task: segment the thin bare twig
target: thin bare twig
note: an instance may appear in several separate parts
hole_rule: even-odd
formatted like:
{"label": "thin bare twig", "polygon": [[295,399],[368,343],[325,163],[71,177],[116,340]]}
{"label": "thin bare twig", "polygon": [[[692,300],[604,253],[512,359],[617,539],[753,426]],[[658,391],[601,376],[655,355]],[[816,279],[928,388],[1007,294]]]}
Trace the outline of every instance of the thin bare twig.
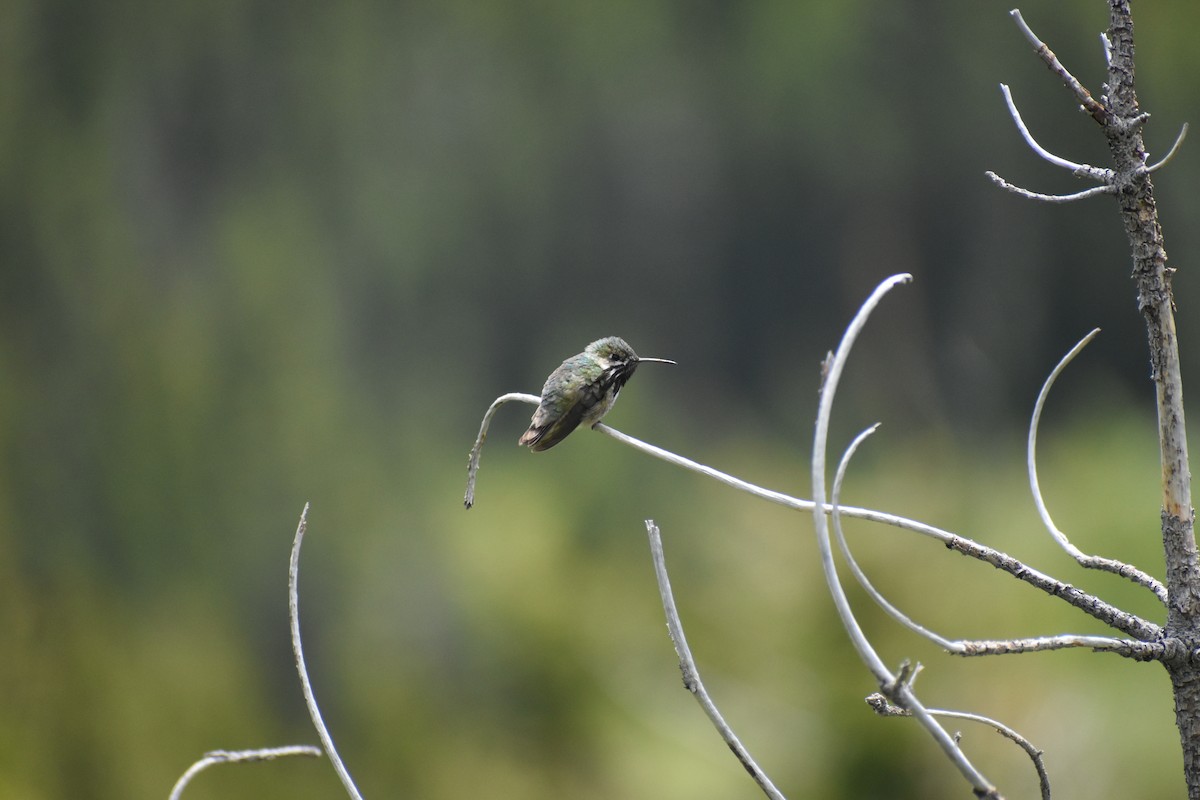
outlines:
{"label": "thin bare twig", "polygon": [[1036,447],[1040,419],[1050,390],[1063,370],[1100,331],[1097,327],[1080,340],[1058,363],[1047,378],[1036,400],[1029,428],[1027,446],[1027,468],[1033,500],[1045,527],[1059,545],[1083,567],[1117,574],[1151,590],[1165,606],[1167,600],[1167,589],[1161,582],[1139,569],[1118,560],[1086,554],[1079,550],[1055,524],[1049,512],[1040,489],[1036,461]]}
{"label": "thin bare twig", "polygon": [[355,800],[363,800],[343,763],[325,724],[316,701],[306,667],[301,640],[298,601],[298,581],[299,559],[303,538],[306,531],[309,504],[305,503],[294,539],[289,568],[289,614],[291,626],[291,638],[296,665],[310,717],[321,741],[323,749],[329,758],[349,796]]}
{"label": "thin bare twig", "polygon": [[1109,123],[1110,115],[1108,109],[1099,103],[1061,63],[1047,45],[1038,38],[1024,20],[1019,9],[1012,9],[1010,13],[1020,30],[1035,49],[1039,56],[1072,92],[1085,111],[1103,126]]}
{"label": "thin bare twig", "polygon": [[994,172],[986,170],[985,175],[1002,189],[1019,195],[1028,199],[1057,204],[1073,202],[1105,194],[1114,194],[1118,191],[1116,185],[1106,184],[1069,194],[1054,195],[1035,192],[1023,188],[1007,181]]}
{"label": "thin bare twig", "polygon": [[814,508],[813,517],[822,566],[835,607],[857,653],[883,689],[903,707],[909,709],[973,788],[977,797],[1000,798],[999,792],[969,760],[951,736],[928,712],[919,701],[908,682],[899,680],[883,662],[863,632],[850,607],[834,563],[827,517],[823,510],[825,494],[825,455],[832,407],[838,383],[854,342],[865,325],[870,314],[886,293],[899,284],[911,281],[911,275],[901,274],[887,279],[878,286],[858,311],[845,332],[832,360],[828,362],[819,402],[812,458],[812,483],[814,501],[822,508]]}
{"label": "thin bare twig", "polygon": [[930,713],[936,716],[948,718],[955,718],[973,721],[989,726],[1022,748],[1030,758],[1038,776],[1042,800],[1050,800],[1051,794],[1049,779],[1044,763],[1043,752],[1012,728],[992,718],[971,712],[966,712],[947,709],[930,709]]}
{"label": "thin bare twig", "polygon": [[169,796],[169,800],[179,800],[184,790],[193,778],[202,771],[210,766],[221,763],[239,763],[268,761],[283,757],[297,756],[318,757],[322,755],[321,749],[310,745],[293,745],[276,747],[236,751],[217,750],[206,753],[203,758],[191,765],[176,782]]}
{"label": "thin bare twig", "polygon": [[677,654],[684,685],[694,696],[729,748],[767,797],[777,800],[785,800],[783,796],[756,763],[725,720],[705,689],[687,642],[674,600],[666,567],[660,532],[653,520],[645,520],[656,578],[665,612],[669,634]]}
{"label": "thin bare twig", "polygon": [[[1021,747],[1031,759],[1038,775],[1042,799],[1047,800],[1051,797],[1048,774],[1045,769],[1043,751],[1035,747],[1024,737],[1008,726],[994,719],[978,714],[947,709],[931,709],[929,713],[936,716],[962,719],[978,722],[989,726]],[[888,717],[908,717],[913,715],[907,710],[890,703],[882,693],[875,693],[866,698],[867,703],[878,715]]]}
{"label": "thin bare twig", "polygon": [[1153,173],[1167,164],[1176,154],[1185,139],[1189,129],[1188,123],[1184,123],[1174,143],[1166,155],[1158,162],[1151,166],[1147,167],[1147,172]]}

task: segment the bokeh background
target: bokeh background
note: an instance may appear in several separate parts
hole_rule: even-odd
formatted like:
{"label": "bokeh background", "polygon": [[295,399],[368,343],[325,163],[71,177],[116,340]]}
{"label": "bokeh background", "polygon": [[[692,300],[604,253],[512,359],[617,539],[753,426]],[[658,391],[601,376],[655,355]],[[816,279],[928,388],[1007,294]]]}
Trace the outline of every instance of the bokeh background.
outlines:
{"label": "bokeh background", "polygon": [[[1157,620],[1162,609],[1112,576],[1083,575],[1048,541],[1032,510],[1021,462],[1027,414],[1048,369],[1090,327],[1105,331],[1062,379],[1045,412],[1042,483],[1058,521],[1084,550],[1127,559],[1161,576],[1152,391],[1124,236],[1110,200],[1040,207],[991,187],[986,168],[1038,191],[1071,192],[1083,185],[1029,153],[1008,117],[997,84],[1007,81],[1042,144],[1073,159],[1105,164],[1103,138],[1023,41],[1000,0],[895,2],[363,2],[333,3],[7,0],[0,12],[0,798],[159,798],[207,750],[312,742],[287,640],[286,563],[300,510],[313,503],[300,584],[309,667],[330,726],[366,797],[751,798],[759,795],[681,686],[653,580],[642,520],[660,523],[681,611],[708,687],[762,765],[790,797],[966,797],[967,787],[914,724],[874,718],[861,699],[874,689],[834,619],[816,560],[810,520],[654,461],[588,431],[536,457],[514,446],[531,408],[505,407],[485,449],[475,510],[461,509],[466,455],[488,403],[504,391],[535,392],[559,360],[610,333],[680,365],[640,370],[608,422],[620,429],[751,480],[804,496],[820,360],[871,287],[896,271],[917,276],[885,301],[856,352],[836,414],[835,447],[875,420],[885,424],[852,471],[845,499],[955,528]],[[928,703],[999,716],[1045,749],[1057,797],[1180,797],[1184,790],[1167,680],[1158,668],[1082,652],[958,661],[896,629],[855,591],[853,599],[886,658],[927,664],[918,685]],[[987,638],[1101,630],[1081,614],[909,534],[858,525],[850,533],[868,570],[899,605],[946,635]],[[1138,77],[1152,155],[1161,155],[1200,108],[1195,3],[1169,0],[1137,6]],[[1200,161],[1189,144],[1156,184],[1176,285],[1186,377],[1200,371],[1192,254],[1200,251]],[[187,798],[336,797],[341,792],[326,762],[297,760],[205,772]],[[1024,7],[1028,21],[1094,92],[1102,80],[1100,0],[1061,0]],[[1036,793],[1026,756],[987,730],[963,727],[967,749],[1011,797]]]}

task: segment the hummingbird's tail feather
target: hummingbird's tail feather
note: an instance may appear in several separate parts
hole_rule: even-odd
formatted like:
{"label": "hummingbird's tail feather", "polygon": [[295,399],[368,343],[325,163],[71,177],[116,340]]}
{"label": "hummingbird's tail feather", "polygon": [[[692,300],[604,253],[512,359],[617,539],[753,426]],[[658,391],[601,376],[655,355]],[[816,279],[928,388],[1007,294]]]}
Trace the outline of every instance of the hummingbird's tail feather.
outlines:
{"label": "hummingbird's tail feather", "polygon": [[540,449],[535,446],[541,441],[548,427],[547,425],[543,427],[531,427],[522,434],[518,441],[519,445],[533,448],[535,450]]}

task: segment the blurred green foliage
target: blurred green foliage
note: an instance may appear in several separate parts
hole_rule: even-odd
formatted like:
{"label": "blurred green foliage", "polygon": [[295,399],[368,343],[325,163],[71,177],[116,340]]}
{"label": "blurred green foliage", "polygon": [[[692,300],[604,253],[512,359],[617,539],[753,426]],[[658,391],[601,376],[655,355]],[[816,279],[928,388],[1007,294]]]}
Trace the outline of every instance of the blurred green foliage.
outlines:
{"label": "blurred green foliage", "polygon": [[[559,360],[604,334],[681,365],[636,377],[610,423],[759,483],[803,494],[820,359],[867,291],[886,274],[911,270],[918,280],[886,301],[859,348],[838,411],[839,438],[879,418],[886,424],[853,473],[845,498],[959,529],[1145,614],[1159,616],[1145,595],[1104,576],[1080,575],[1039,531],[1021,471],[1022,420],[1053,361],[1094,324],[1106,332],[1068,372],[1047,411],[1041,479],[1052,509],[1080,546],[1158,571],[1156,463],[1144,348],[1119,221],[1106,202],[1039,208],[990,187],[985,168],[1044,192],[1080,188],[1029,153],[1008,121],[996,84],[1008,81],[1041,143],[1072,158],[1104,163],[1103,142],[1018,36],[1000,2],[474,3],[81,2],[9,0],[0,14],[0,798],[160,797],[203,751],[312,741],[286,641],[286,552],[303,502],[314,503],[300,586],[310,670],[333,733],[367,797],[755,797],[753,789],[679,684],[641,529],[647,516],[660,522],[684,620],[710,689],[757,758],[791,797],[959,797],[966,788],[913,725],[871,717],[861,700],[872,688],[831,615],[806,520],[670,469],[587,432],[536,458],[513,447],[528,409],[502,411],[484,456],[476,510],[461,511],[465,455],[487,403],[504,391],[534,391]],[[1059,797],[1178,796],[1181,782],[1168,686],[1153,667],[1074,652],[995,661],[954,661],[898,632],[858,596],[865,622],[889,659],[921,658],[928,702],[1001,716],[1046,750]],[[890,597],[949,636],[993,637],[1094,630],[1093,624],[985,569],[894,531],[855,527],[860,556]],[[1196,108],[1195,4],[1173,0],[1138,9],[1139,77],[1151,151],[1161,155]],[[196,780],[187,797],[331,797],[341,792],[323,761],[215,768]],[[1024,9],[1027,20],[1093,90],[1099,89],[1103,2],[1074,0]],[[1183,265],[1199,247],[1196,159],[1188,147],[1157,181],[1169,252]],[[1035,791],[1024,755],[985,731],[963,730],[972,753],[1012,797]],[[1200,298],[1185,266],[1176,283],[1186,374],[1197,374],[1200,342],[1186,322]]]}

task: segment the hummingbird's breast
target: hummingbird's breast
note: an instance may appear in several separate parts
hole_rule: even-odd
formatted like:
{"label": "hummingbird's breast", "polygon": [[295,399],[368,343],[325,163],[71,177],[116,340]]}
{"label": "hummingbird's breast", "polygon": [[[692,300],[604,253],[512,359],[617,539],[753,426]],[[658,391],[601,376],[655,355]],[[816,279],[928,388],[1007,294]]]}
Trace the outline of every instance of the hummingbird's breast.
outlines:
{"label": "hummingbird's breast", "polygon": [[608,367],[601,375],[599,380],[593,385],[593,400],[590,407],[586,410],[582,421],[590,426],[596,424],[612,409],[621,390],[633,372],[633,365],[620,364]]}

